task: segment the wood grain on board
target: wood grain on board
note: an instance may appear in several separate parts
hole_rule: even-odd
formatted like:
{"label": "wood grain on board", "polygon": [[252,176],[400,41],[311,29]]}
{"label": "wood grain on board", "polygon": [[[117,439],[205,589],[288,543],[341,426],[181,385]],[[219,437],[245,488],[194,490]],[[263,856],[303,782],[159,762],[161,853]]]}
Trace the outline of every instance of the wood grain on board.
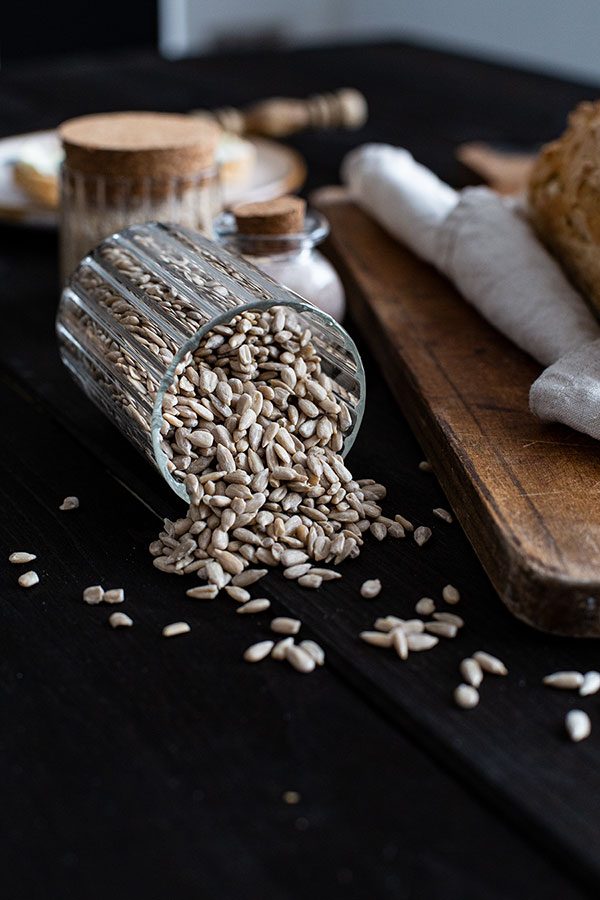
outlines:
{"label": "wood grain on board", "polygon": [[597,442],[564,427],[541,425],[528,410],[528,390],[540,370],[534,361],[510,343],[463,301],[448,281],[393,240],[341,192],[324,189],[314,199],[331,221],[330,251],[345,278],[351,309],[379,362],[387,380],[431,462],[480,559],[504,602],[516,616],[542,630],[577,636],[600,636],[600,455]]}

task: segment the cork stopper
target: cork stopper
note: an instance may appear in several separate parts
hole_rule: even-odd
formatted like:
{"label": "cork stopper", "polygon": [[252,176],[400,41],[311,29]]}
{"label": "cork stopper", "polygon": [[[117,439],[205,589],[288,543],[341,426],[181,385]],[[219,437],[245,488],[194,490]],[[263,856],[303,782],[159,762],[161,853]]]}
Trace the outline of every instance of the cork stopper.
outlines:
{"label": "cork stopper", "polygon": [[173,178],[189,178],[214,165],[215,153],[220,131],[219,126],[207,117],[191,117],[186,115],[150,112],[126,112],[84,116],[66,121],[58,129],[64,148],[67,166],[88,175],[110,177],[126,177],[134,179],[152,178],[162,180]]}
{"label": "cork stopper", "polygon": [[301,198],[290,195],[267,201],[242,204],[234,207],[232,211],[240,234],[265,236],[272,235],[298,234],[303,231],[305,218],[306,202]]}

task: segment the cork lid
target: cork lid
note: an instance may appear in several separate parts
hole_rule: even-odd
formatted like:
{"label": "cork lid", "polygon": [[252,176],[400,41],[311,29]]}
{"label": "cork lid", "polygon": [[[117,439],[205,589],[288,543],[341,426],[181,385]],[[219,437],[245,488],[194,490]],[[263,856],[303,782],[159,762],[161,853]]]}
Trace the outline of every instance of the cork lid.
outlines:
{"label": "cork lid", "polygon": [[239,233],[246,235],[274,235],[297,234],[303,231],[306,207],[306,202],[301,198],[288,195],[269,201],[241,204],[232,209]]}
{"label": "cork lid", "polygon": [[215,152],[220,132],[219,126],[208,117],[193,117],[185,115],[149,112],[124,112],[81,116],[62,123],[58,131],[64,147],[67,164],[72,168],[90,175],[166,178],[190,176],[214,165]]}

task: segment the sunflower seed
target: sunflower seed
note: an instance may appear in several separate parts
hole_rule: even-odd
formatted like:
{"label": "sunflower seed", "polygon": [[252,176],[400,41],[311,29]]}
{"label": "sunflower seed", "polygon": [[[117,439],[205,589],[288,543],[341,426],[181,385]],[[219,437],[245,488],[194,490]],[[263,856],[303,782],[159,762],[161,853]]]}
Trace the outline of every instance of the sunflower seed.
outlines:
{"label": "sunflower seed", "polygon": [[232,582],[233,586],[246,587],[255,583],[267,574],[268,570],[266,569],[249,569],[233,577]]}
{"label": "sunflower seed", "polygon": [[405,620],[392,615],[387,615],[389,616],[377,618],[374,624],[374,628],[379,631],[388,632],[399,626],[403,626]]}
{"label": "sunflower seed", "polygon": [[587,738],[591,732],[591,722],[587,714],[581,710],[574,709],[568,712],[565,718],[565,727],[569,737],[574,742],[579,742]]}
{"label": "sunflower seed", "polygon": [[477,706],[479,702],[479,694],[475,687],[469,684],[459,684],[454,692],[454,698],[456,705],[464,709],[471,709]]}
{"label": "sunflower seed", "polygon": [[427,472],[432,472],[432,467],[431,465],[428,461],[424,460],[419,462],[418,467],[420,471]]}
{"label": "sunflower seed", "polygon": [[473,654],[473,658],[477,661],[484,672],[497,675],[507,675],[508,671],[504,663],[499,659],[484,651],[478,651]]}
{"label": "sunflower seed", "polygon": [[443,622],[454,625],[457,628],[462,628],[464,625],[464,620],[458,615],[447,612],[434,612],[433,617],[436,621]]}
{"label": "sunflower seed", "polygon": [[370,532],[378,541],[382,541],[387,535],[387,529],[386,525],[380,522],[372,522],[370,526]]}
{"label": "sunflower seed", "polygon": [[403,621],[401,626],[404,631],[406,635],[413,634],[420,634],[424,632],[425,628],[425,624],[422,620],[417,618],[406,620]]}
{"label": "sunflower seed", "polygon": [[302,640],[299,645],[302,649],[312,657],[316,665],[320,666],[324,665],[325,659],[325,653],[322,647],[314,641],[310,640]]}
{"label": "sunflower seed", "polygon": [[584,683],[584,677],[582,673],[575,671],[559,671],[543,677],[543,684],[549,686],[560,689],[574,690],[581,688]]}
{"label": "sunflower seed", "polygon": [[313,589],[318,589],[322,584],[323,579],[319,576],[312,573],[308,573],[298,578],[298,584],[303,587]]}
{"label": "sunflower seed", "polygon": [[95,586],[90,586],[84,589],[83,594],[83,599],[86,604],[95,605],[101,603],[104,597],[104,589],[99,585],[93,585]]}
{"label": "sunflower seed", "polygon": [[379,594],[382,588],[381,580],[377,579],[372,579],[364,582],[363,583],[360,589],[360,593],[363,598],[370,599],[374,598]]}
{"label": "sunflower seed", "polygon": [[265,640],[249,646],[244,652],[243,658],[246,662],[253,663],[261,661],[267,657],[271,652],[274,646],[274,642],[271,640]]}
{"label": "sunflower seed", "polygon": [[448,584],[443,588],[442,593],[442,597],[445,602],[450,605],[455,605],[459,603],[460,599],[460,594],[458,590],[452,585]]}
{"label": "sunflower seed", "polygon": [[21,587],[28,588],[35,585],[39,582],[39,577],[35,571],[31,570],[21,575],[18,579],[18,583]]}
{"label": "sunflower seed", "polygon": [[450,524],[453,522],[453,518],[450,512],[449,512],[443,508],[434,508],[432,511],[435,516],[444,521]]}
{"label": "sunflower seed", "polygon": [[162,636],[168,638],[181,635],[191,631],[190,625],[186,622],[181,621],[167,624],[162,630]]}
{"label": "sunflower seed", "polygon": [[483,680],[483,672],[479,663],[474,658],[465,658],[460,662],[459,670],[465,682],[475,688],[479,687]]}
{"label": "sunflower seed", "polygon": [[401,627],[396,627],[391,631],[392,645],[398,655],[402,660],[406,660],[409,654],[408,639],[406,634]]}
{"label": "sunflower seed", "polygon": [[301,622],[300,620],[288,617],[275,617],[270,624],[271,630],[277,633],[288,635],[294,635],[298,633],[301,626]]}
{"label": "sunflower seed", "polygon": [[217,597],[219,590],[218,586],[214,584],[208,584],[188,589],[185,595],[193,599],[205,599],[209,600],[214,599]]}
{"label": "sunflower seed", "polygon": [[295,580],[305,575],[311,570],[311,563],[302,563],[286,568],[283,573],[284,577],[289,580]]}
{"label": "sunflower seed", "polygon": [[13,564],[22,564],[34,561],[38,557],[34,554],[26,552],[17,552],[10,553],[9,562]]}
{"label": "sunflower seed", "polygon": [[433,635],[421,633],[410,633],[407,638],[408,647],[411,652],[417,652],[429,650],[438,644],[439,639]]}
{"label": "sunflower seed", "polygon": [[341,573],[331,569],[327,569],[314,567],[310,571],[311,575],[319,576],[324,581],[338,580],[342,577]]}
{"label": "sunflower seed", "polygon": [[360,639],[371,645],[381,647],[390,647],[392,644],[392,633],[385,633],[378,631],[362,631],[359,635]]}
{"label": "sunflower seed", "polygon": [[414,528],[413,524],[407,519],[400,514],[396,514],[394,517],[396,522],[402,526],[405,531],[409,532],[413,532]]}
{"label": "sunflower seed", "polygon": [[422,546],[431,538],[432,534],[432,530],[426,526],[418,526],[414,531],[413,537],[418,546]]}
{"label": "sunflower seed", "polygon": [[293,637],[287,637],[276,642],[271,651],[271,657],[276,660],[280,661],[284,660],[287,648],[293,645],[294,641]]}
{"label": "sunflower seed", "polygon": [[59,507],[59,510],[64,511],[69,511],[75,509],[79,507],[79,499],[75,496],[69,496],[64,499],[62,503]]}
{"label": "sunflower seed", "polygon": [[226,593],[233,599],[240,603],[245,603],[250,600],[251,595],[247,590],[239,586],[235,586],[227,585],[225,588]]}
{"label": "sunflower seed", "polygon": [[133,625],[133,620],[127,614],[120,612],[114,612],[109,616],[108,621],[112,628],[125,627],[129,627]]}
{"label": "sunflower seed", "polygon": [[265,611],[270,608],[271,602],[265,598],[258,598],[253,600],[250,600],[237,608],[236,612],[240,614],[256,614]]}
{"label": "sunflower seed", "polygon": [[582,696],[588,696],[597,693],[600,689],[600,673],[593,670],[585,673],[583,682],[579,690],[579,694]]}
{"label": "sunflower seed", "polygon": [[119,588],[117,589],[110,589],[104,592],[103,601],[109,604],[116,604],[124,602],[125,596],[124,589]]}
{"label": "sunflower seed", "polygon": [[424,630],[428,633],[447,638],[455,638],[458,632],[458,630],[456,626],[452,624],[440,621],[440,622],[435,621],[425,623]]}
{"label": "sunflower seed", "polygon": [[415,611],[420,615],[430,615],[435,612],[436,607],[433,599],[426,597],[422,597],[417,603],[415,607]]}
{"label": "sunflower seed", "polygon": [[299,645],[292,644],[285,648],[285,659],[298,671],[302,673],[310,673],[315,669],[316,663],[312,655],[310,654]]}

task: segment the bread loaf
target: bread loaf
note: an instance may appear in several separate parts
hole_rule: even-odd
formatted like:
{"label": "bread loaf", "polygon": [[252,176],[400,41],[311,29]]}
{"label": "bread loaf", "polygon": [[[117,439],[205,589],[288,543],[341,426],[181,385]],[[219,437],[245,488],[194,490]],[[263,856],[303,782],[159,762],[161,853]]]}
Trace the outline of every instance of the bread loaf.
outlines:
{"label": "bread loaf", "polygon": [[573,281],[600,316],[600,102],[583,102],[570,114],[567,128],[561,137],[543,148],[534,165],[529,184],[529,199],[532,221],[540,237],[555,254]]}

